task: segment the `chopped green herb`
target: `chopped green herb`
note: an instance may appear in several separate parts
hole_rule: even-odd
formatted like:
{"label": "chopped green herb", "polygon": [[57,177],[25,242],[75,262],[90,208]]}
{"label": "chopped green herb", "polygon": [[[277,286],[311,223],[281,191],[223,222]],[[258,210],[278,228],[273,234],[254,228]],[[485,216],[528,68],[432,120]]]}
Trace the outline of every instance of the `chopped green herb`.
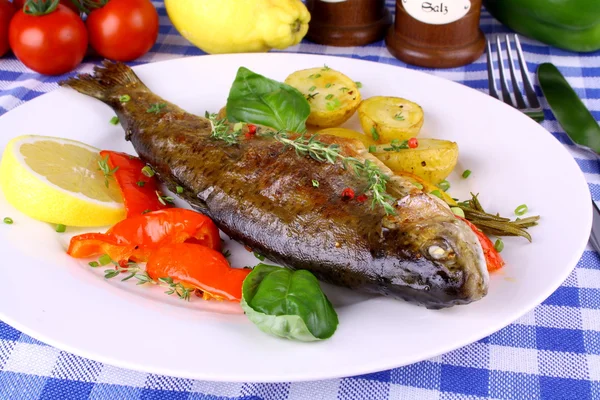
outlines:
{"label": "chopped green herb", "polygon": [[316,86],[312,86],[309,88],[309,92],[314,92],[312,91],[316,90]]}
{"label": "chopped green herb", "polygon": [[103,172],[105,180],[105,185],[108,189],[109,185],[109,179],[113,178],[114,173],[120,168],[118,166],[112,169],[109,167],[108,160],[109,156],[107,154],[107,156],[99,161],[98,162],[99,169]]}
{"label": "chopped green herb", "polygon": [[526,204],[523,204],[519,206],[515,209],[515,215],[520,216],[521,216],[528,212],[528,208]]}
{"label": "chopped green herb", "polygon": [[316,180],[312,180],[312,183],[313,187],[317,187],[318,189],[319,185],[319,182]]}
{"label": "chopped green herb", "polygon": [[399,139],[393,139],[391,143],[390,142],[390,147],[384,148],[382,149],[385,151],[398,151],[409,148],[407,139],[401,142]]}
{"label": "chopped green herb", "polygon": [[368,150],[369,150],[370,153],[373,153],[377,151],[377,147],[374,145],[370,145]]}
{"label": "chopped green herb", "polygon": [[330,111],[332,111],[340,107],[341,103],[339,99],[338,98],[334,98],[333,101],[329,102],[326,103],[326,108]]}
{"label": "chopped green herb", "polygon": [[420,183],[418,182],[414,182],[413,185],[418,188],[418,189],[423,190],[424,186]]}
{"label": "chopped green herb", "polygon": [[166,104],[164,103],[154,103],[156,104],[152,104],[146,111],[149,113],[153,113],[158,114],[162,109],[166,107]]}
{"label": "chopped green herb", "polygon": [[117,116],[113,116],[110,121],[110,122],[112,125],[116,125],[120,122],[118,117]]}
{"label": "chopped green herb", "polygon": [[164,205],[167,205],[167,203],[172,204],[174,203],[174,201],[173,197],[161,195],[158,191],[155,191],[155,192],[160,203]]}
{"label": "chopped green herb", "polygon": [[454,214],[463,218],[465,218],[465,214],[463,210],[459,207],[451,207],[451,210]]}
{"label": "chopped green herb", "polygon": [[254,256],[261,261],[263,261],[265,258],[266,257],[256,252],[253,252]]}
{"label": "chopped green herb", "polygon": [[13,219],[9,217],[6,217],[3,219],[3,223],[6,224],[13,224]]}
{"label": "chopped green herb", "polygon": [[105,254],[101,256],[100,257],[98,260],[99,264],[103,266],[110,264],[110,263],[114,261],[111,258],[108,254]]}
{"label": "chopped green herb", "polygon": [[319,92],[315,92],[317,93],[307,95],[307,99],[309,102],[316,97],[317,94],[318,96]]}
{"label": "chopped green herb", "polygon": [[371,129],[371,133],[374,140],[379,140],[379,134],[376,129],[374,125]]}
{"label": "chopped green herb", "polygon": [[471,171],[467,169],[467,170],[464,171],[462,175],[462,176],[465,180],[467,178],[471,175]]}
{"label": "chopped green herb", "polygon": [[151,210],[149,209],[147,209],[143,211],[142,214],[145,214],[151,212]]}
{"label": "chopped green herb", "polygon": [[100,266],[100,264],[96,261],[92,261],[88,263],[89,266],[95,268]]}
{"label": "chopped green herb", "polygon": [[362,88],[363,86],[361,82],[357,81],[355,83],[358,89]]}
{"label": "chopped green herb", "polygon": [[501,239],[497,239],[494,244],[494,247],[497,252],[502,252],[503,248],[504,248],[504,244],[502,240]]}
{"label": "chopped green herb", "polygon": [[327,83],[325,86],[325,88],[329,88],[333,85],[331,83]]}
{"label": "chopped green herb", "polygon": [[149,166],[144,166],[141,171],[143,175],[144,175],[148,177],[153,177],[155,174],[154,170]]}
{"label": "chopped green herb", "polygon": [[56,232],[60,233],[64,233],[66,230],[66,226],[63,224],[57,224],[56,227]]}
{"label": "chopped green herb", "polygon": [[308,76],[310,77],[308,78],[313,79],[320,78],[321,76],[321,74],[312,74]]}
{"label": "chopped green herb", "polygon": [[137,186],[141,187],[145,187],[143,186],[147,183],[144,181],[140,181],[136,182]]}
{"label": "chopped green herb", "polygon": [[131,98],[129,95],[125,94],[126,95],[122,95],[119,97],[119,101],[122,103],[130,102]]}
{"label": "chopped green herb", "polygon": [[450,188],[450,183],[446,180],[442,180],[444,181],[439,182],[437,186],[442,190],[445,192]]}
{"label": "chopped green herb", "polygon": [[349,88],[345,87],[341,87],[343,88],[338,89],[344,93],[348,92],[349,90]]}
{"label": "chopped green herb", "polygon": [[231,256],[231,254],[230,250],[226,249],[224,251],[223,249],[223,253],[222,251],[223,256],[227,258]]}
{"label": "chopped green herb", "polygon": [[330,70],[330,66],[329,68],[327,65],[324,65],[323,69],[322,67],[322,71],[326,71]]}
{"label": "chopped green herb", "polygon": [[442,195],[440,191],[436,189],[436,190],[431,191],[430,194],[431,194],[439,198],[442,198]]}
{"label": "chopped green herb", "polygon": [[178,194],[182,194],[184,190],[183,187],[179,186],[176,186],[176,193]]}
{"label": "chopped green herb", "polygon": [[229,145],[235,145],[238,141],[238,136],[242,133],[241,131],[243,124],[240,124],[236,130],[236,125],[234,125],[234,129],[231,131],[226,118],[221,119],[217,119],[217,114],[211,114],[206,111],[205,116],[210,121],[211,125],[211,137],[217,139],[222,140]]}
{"label": "chopped green herb", "polygon": [[326,100],[330,100],[334,97],[333,94],[328,94],[325,98]]}
{"label": "chopped green herb", "polygon": [[396,120],[401,121],[405,120],[404,115],[403,117],[402,112],[400,112],[398,113],[394,116],[395,121]]}

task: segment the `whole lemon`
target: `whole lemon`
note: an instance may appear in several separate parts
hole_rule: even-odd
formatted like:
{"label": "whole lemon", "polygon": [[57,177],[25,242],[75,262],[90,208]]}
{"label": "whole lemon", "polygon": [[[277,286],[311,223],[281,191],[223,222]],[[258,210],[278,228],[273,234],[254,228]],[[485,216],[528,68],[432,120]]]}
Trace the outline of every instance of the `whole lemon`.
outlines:
{"label": "whole lemon", "polygon": [[213,54],[224,53],[257,52],[264,52],[273,48],[282,49],[298,44],[307,33],[310,14],[304,4],[299,0],[165,0],[166,9],[170,19],[181,35],[205,52]]}

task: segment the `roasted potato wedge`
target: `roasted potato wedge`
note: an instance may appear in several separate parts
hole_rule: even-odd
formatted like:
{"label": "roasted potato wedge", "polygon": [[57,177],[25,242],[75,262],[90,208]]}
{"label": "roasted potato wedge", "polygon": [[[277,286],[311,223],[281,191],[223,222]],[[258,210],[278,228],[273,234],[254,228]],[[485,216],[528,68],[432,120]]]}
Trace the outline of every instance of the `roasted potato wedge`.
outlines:
{"label": "roasted potato wedge", "polygon": [[408,148],[402,149],[389,143],[381,145],[377,145],[373,155],[378,158],[391,169],[395,172],[409,172],[435,185],[447,178],[455,167],[458,160],[458,156],[459,152],[457,143],[445,140],[433,139],[419,139],[418,147],[413,149]]}
{"label": "roasted potato wedge", "polygon": [[297,89],[309,100],[311,112],[307,120],[308,125],[325,128],[338,126],[348,120],[355,112],[361,101],[361,95],[355,82],[342,73],[327,67],[317,67],[294,72],[285,79],[285,83]]}
{"label": "roasted potato wedge", "polygon": [[317,131],[316,134],[321,135],[329,135],[347,138],[359,140],[364,144],[366,148],[376,144],[371,137],[366,135],[361,132],[345,128],[328,128],[321,130]]}
{"label": "roasted potato wedge", "polygon": [[379,143],[386,143],[390,142],[394,139],[403,140],[418,136],[424,121],[424,114],[422,108],[417,104],[411,101],[397,97],[374,96],[364,100],[360,105],[358,109],[358,114],[362,128],[366,134],[372,135],[375,140]]}

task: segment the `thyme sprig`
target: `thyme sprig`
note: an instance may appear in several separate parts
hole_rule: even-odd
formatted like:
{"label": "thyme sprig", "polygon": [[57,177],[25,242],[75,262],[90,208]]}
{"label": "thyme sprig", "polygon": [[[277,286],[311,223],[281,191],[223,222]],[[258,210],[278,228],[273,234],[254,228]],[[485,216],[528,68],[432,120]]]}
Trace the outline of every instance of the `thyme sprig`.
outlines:
{"label": "thyme sprig", "polygon": [[394,208],[391,204],[395,199],[387,193],[386,188],[389,177],[381,171],[377,165],[369,160],[362,161],[352,157],[348,157],[341,154],[341,147],[337,144],[327,144],[319,141],[317,135],[313,135],[307,138],[304,134],[292,140],[284,131],[265,133],[282,143],[287,147],[293,148],[299,156],[309,156],[313,159],[320,162],[327,162],[334,164],[338,159],[342,161],[344,168],[352,168],[357,176],[366,178],[368,185],[366,192],[370,192],[372,196],[372,208],[379,204],[383,207],[386,214],[395,214]]}
{"label": "thyme sprig", "polygon": [[225,141],[227,144],[232,145],[236,144],[241,133],[241,129],[235,130],[231,130],[226,118],[220,119],[217,118],[217,114],[207,112],[205,113],[205,117],[210,121],[211,127],[211,137],[221,140]]}
{"label": "thyme sprig", "polygon": [[109,179],[113,179],[114,178],[114,174],[119,168],[118,166],[112,169],[110,167],[108,163],[109,156],[108,155],[105,157],[98,161],[99,170],[104,174],[105,185],[108,189],[109,185]]}
{"label": "thyme sprig", "polygon": [[[109,268],[104,271],[104,279],[110,279],[120,275],[121,273],[125,273],[129,274],[120,281],[124,281],[132,279],[137,279],[137,285],[148,284],[152,284],[167,288],[168,289],[165,293],[169,295],[177,295],[180,299],[188,301],[195,290],[194,288],[187,288],[178,282],[174,282],[172,278],[168,277],[159,278],[156,281],[151,278],[146,271],[133,262],[128,262],[126,267],[123,267],[120,263],[110,259],[110,264],[114,264],[114,268]],[[102,265],[92,261],[89,266],[97,267]]]}

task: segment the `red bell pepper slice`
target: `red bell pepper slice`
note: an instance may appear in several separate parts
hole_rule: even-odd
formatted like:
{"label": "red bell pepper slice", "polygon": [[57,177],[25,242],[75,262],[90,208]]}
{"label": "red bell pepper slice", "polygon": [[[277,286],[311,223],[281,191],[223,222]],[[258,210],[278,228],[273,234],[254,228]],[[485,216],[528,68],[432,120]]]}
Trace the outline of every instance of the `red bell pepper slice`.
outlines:
{"label": "red bell pepper slice", "polygon": [[204,292],[204,298],[212,297],[232,301],[240,301],[242,296],[242,283],[251,270],[232,268],[225,257],[219,252],[202,245],[187,243],[175,243],[157,249],[150,257],[146,266],[146,271],[151,278],[155,280],[165,277],[169,277],[185,286],[199,289]]}
{"label": "red bell pepper slice", "polygon": [[157,181],[155,177],[149,177],[143,174],[142,170],[146,165],[142,160],[138,158],[125,153],[105,150],[100,152],[102,159],[108,157],[108,164],[111,169],[117,168],[113,175],[120,189],[124,202],[127,213],[127,217],[139,215],[151,211],[169,208],[167,203],[163,204],[160,200],[157,194],[159,190]]}
{"label": "red bell pepper slice", "polygon": [[471,228],[478,238],[483,250],[486,262],[487,268],[489,272],[495,271],[501,269],[505,264],[504,260],[499,253],[495,248],[492,242],[482,231],[469,221],[461,217],[456,217],[466,222]]}
{"label": "red bell pepper slice", "polygon": [[169,208],[131,217],[119,222],[109,229],[105,234],[99,233],[84,234],[76,236],[71,239],[67,253],[75,258],[85,258],[107,254],[115,261],[128,260],[139,262],[145,262],[156,249],[170,244],[188,242],[204,245],[216,251],[221,251],[221,241],[218,229],[212,220],[204,215],[191,210],[176,208]]}

